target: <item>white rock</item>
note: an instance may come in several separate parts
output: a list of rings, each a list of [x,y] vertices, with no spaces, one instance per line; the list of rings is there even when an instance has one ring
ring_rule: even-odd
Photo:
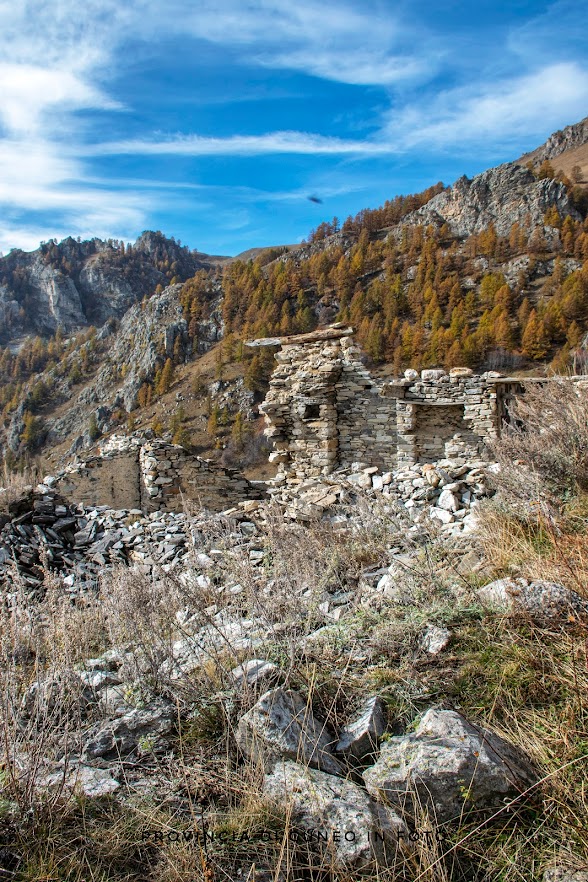
[[[252,687],[267,683],[267,681],[278,675],[279,671],[278,667],[270,661],[263,659],[250,659],[233,669],[230,673],[235,685]]]
[[[447,510],[433,506],[430,508],[429,513],[431,518],[436,519],[440,521],[444,524],[449,524],[453,522],[453,514]]]
[[[320,831],[328,840],[320,843],[326,864],[336,870],[366,867],[373,863],[391,863],[404,838],[408,833],[407,827],[395,813],[374,803],[361,787],[351,781],[305,767],[290,760],[280,764],[265,778],[264,793],[279,804],[281,810],[290,815],[294,826],[312,832]]]
[[[341,767],[330,751],[335,740],[324,724],[318,723],[307,702],[295,691],[278,688],[266,692],[253,707],[239,721],[236,732],[236,742],[245,755],[253,759],[275,761],[281,758],[295,759],[332,774],[340,774]]]
[[[451,633],[448,629],[439,627],[434,625],[429,625],[421,638],[420,645],[422,649],[432,655],[437,655],[447,646],[451,637]]]
[[[449,511],[454,512],[459,509],[459,502],[452,490],[445,488],[442,491],[437,502],[437,507]]]

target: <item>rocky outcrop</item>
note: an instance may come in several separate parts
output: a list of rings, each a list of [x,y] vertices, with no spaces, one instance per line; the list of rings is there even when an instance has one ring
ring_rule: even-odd
[[[552,179],[537,180],[529,170],[512,162],[486,171],[470,180],[465,176],[458,179],[452,187],[435,196],[424,206],[406,217],[403,223],[441,226],[446,222],[454,234],[461,237],[482,232],[492,223],[498,235],[508,235],[512,226],[516,222],[527,228],[543,227],[545,211],[552,206],[556,207],[562,217],[568,215],[578,220],[580,216],[571,203],[565,185]]]
[[[82,759],[86,762],[98,759],[107,760],[114,760],[136,751],[149,752],[164,745],[168,736],[172,733],[177,722],[177,711],[173,704],[161,699],[143,708],[134,709],[114,720],[98,724],[93,731],[89,733],[83,748]]]
[[[87,425],[90,412],[98,406],[121,407],[130,412],[136,407],[137,394],[143,382],[152,379],[157,366],[161,361],[161,350],[166,343],[179,337],[188,352],[187,327],[178,298],[180,285],[167,287],[161,294],[153,296],[144,307],[136,305],[127,311],[117,332],[111,335],[108,353],[91,386],[82,390],[72,402],[66,413],[52,424],[48,438],[49,443],[59,443],[74,433],[77,427]],[[126,367],[121,377],[121,365]]]
[[[588,116],[579,122],[566,127],[562,130],[558,130],[547,139],[545,143],[531,153],[521,158],[521,163],[531,157],[535,163],[540,163],[545,160],[553,160],[565,151],[575,149],[588,143]]]
[[[214,262],[206,255],[191,251],[159,233],[144,232],[134,245],[126,249],[118,242],[97,239],[81,242],[69,237],[59,243],[52,241],[42,244],[36,251],[26,252],[16,249],[0,260],[0,338],[6,341],[19,334],[53,334],[59,326],[67,334],[90,325],[100,326],[110,318],[121,318],[132,305],[152,294],[158,285],[165,286],[169,280],[161,268],[164,262],[174,266],[176,276],[185,281],[201,268],[210,268]]]

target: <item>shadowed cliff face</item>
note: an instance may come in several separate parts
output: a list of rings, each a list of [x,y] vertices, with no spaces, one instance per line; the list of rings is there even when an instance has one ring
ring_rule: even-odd
[[[105,242],[99,239],[78,242],[70,237],[58,244],[52,241],[43,244],[34,252],[12,251],[0,261],[0,341],[6,343],[13,337],[25,334],[53,335],[59,326],[67,334],[90,325],[102,326],[109,318],[121,318],[134,303],[152,294],[158,285],[165,287],[173,278],[184,281],[200,269],[211,265],[206,256],[192,252],[159,233],[145,232],[131,247],[112,240]]]

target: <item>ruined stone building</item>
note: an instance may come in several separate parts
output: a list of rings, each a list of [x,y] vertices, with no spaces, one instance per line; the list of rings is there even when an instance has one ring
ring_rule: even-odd
[[[379,380],[371,376],[360,359],[360,351],[353,341],[351,328],[335,326],[326,330],[298,336],[254,341],[251,345],[281,345],[267,396],[260,408],[267,421],[266,433],[275,445],[271,459],[280,463],[280,470],[288,482],[295,483],[305,478],[325,474],[358,461],[386,470],[415,463],[430,462],[445,458],[483,458],[487,453],[487,442],[499,434],[502,423],[507,416],[509,399],[520,391],[521,381],[490,372],[475,376],[469,368],[457,367],[451,370],[407,370],[402,378]]]

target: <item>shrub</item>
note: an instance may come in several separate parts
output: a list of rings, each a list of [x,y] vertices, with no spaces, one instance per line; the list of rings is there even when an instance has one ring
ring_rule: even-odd
[[[588,390],[567,377],[556,377],[545,383],[528,384],[525,391],[509,409],[510,424],[504,428],[502,437],[493,447],[494,455],[501,466],[500,483],[502,489],[518,499],[530,501],[548,497],[555,504],[574,494],[588,491]],[[513,463],[518,466],[513,471]]]

